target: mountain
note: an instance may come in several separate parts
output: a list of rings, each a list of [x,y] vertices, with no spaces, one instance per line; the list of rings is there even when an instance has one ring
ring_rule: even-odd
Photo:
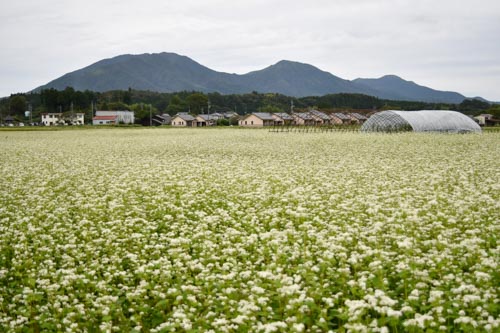
[[[262,70],[250,72],[242,76],[244,84],[254,90],[260,92],[278,92],[290,96],[304,97],[305,96],[320,96],[332,93],[362,93],[372,95],[376,93],[372,88],[357,85],[348,80],[343,79],[321,70],[311,65],[297,62],[283,60]]]
[[[195,91],[228,93],[238,90],[237,82],[233,82],[236,75],[217,72],[205,67],[189,58],[172,53],[162,53],[158,54],[123,55],[108,59],[102,60],[84,68],[64,75],[37,89],[53,88],[61,90],[70,85],[77,90],[107,91],[112,90],[125,90],[129,87],[140,90],[148,90],[160,92],[170,92],[186,90],[197,90]]]
[[[60,90],[70,86],[78,90],[104,91],[133,89],[163,92],[189,91],[216,92],[223,94],[240,94],[255,91],[263,93],[279,93],[294,97],[319,96],[335,93],[359,93],[387,99],[433,102],[460,103],[465,97],[457,93],[433,90],[391,75],[376,79],[357,79],[352,81],[346,80],[307,64],[283,60],[266,68],[241,75],[218,72],[206,67],[187,57],[172,53],[161,53],[157,54],[122,55],[109,59],[102,60],[86,67],[64,75],[34,90],[53,88]]]
[[[359,78],[352,81],[357,84],[377,91],[381,94],[377,96],[384,99],[399,100],[414,100],[418,97],[420,101],[433,102],[461,103],[466,97],[458,93],[447,91],[440,91],[419,85],[411,81],[407,81],[395,75],[387,75],[377,79],[369,79]]]

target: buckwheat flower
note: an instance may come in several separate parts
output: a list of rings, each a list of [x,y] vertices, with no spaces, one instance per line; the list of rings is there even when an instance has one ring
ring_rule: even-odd
[[[370,328],[360,323],[349,323],[344,326],[347,328],[347,332],[358,333],[368,333],[370,330]]]
[[[408,299],[413,300],[418,300],[419,298],[420,293],[418,289],[413,289],[408,297]]]
[[[431,303],[432,303],[438,300],[441,300],[443,295],[444,295],[444,292],[439,290],[431,290],[429,294],[429,297],[428,302]]]
[[[388,309],[387,309],[386,313],[387,317],[392,317],[397,318],[401,317],[403,313],[401,312],[403,311],[394,310],[390,308]]]
[[[243,315],[239,315],[235,318],[231,319],[231,321],[239,325],[241,325],[250,318],[246,317],[248,316]]]
[[[295,332],[303,332],[305,329],[305,325],[302,323],[295,323],[297,324],[293,324],[292,327]]]

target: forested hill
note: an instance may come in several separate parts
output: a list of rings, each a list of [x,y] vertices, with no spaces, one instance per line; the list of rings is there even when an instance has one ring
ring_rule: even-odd
[[[16,94],[4,99],[0,99],[0,124],[5,116],[12,116],[21,121],[26,120],[25,111],[32,109],[34,122],[40,118],[41,113],[48,112],[84,112],[87,119],[92,119],[93,110],[132,110],[136,112],[136,117],[140,123],[149,123],[150,110],[155,114],[168,113],[172,115],[181,112],[190,112],[194,114],[207,113],[210,104],[210,112],[223,112],[234,111],[240,114],[245,114],[258,111],[271,112],[289,112],[293,103],[295,110],[317,108],[321,110],[340,111],[356,110],[365,113],[381,110],[393,109],[400,110],[419,110],[423,109],[440,110],[456,110],[473,115],[481,113],[492,113],[497,114],[498,108],[484,101],[467,99],[459,104],[429,103],[425,102],[386,100],[362,94],[330,94],[322,96],[313,96],[300,98],[270,93],[265,94],[254,92],[246,94],[235,94],[205,93],[190,91],[184,91],[173,93],[161,93],[149,91],[141,91],[129,89],[104,92],[78,91],[69,87],[60,91],[53,89],[44,89],[40,93]]]
[[[69,86],[81,91],[87,90],[101,92],[113,90],[146,90],[158,92],[198,91],[203,93],[216,92],[223,94],[242,94],[254,92],[275,93],[296,97],[317,96],[340,93],[358,93],[377,97],[382,99],[405,100],[438,103],[460,103],[466,98],[460,93],[440,91],[418,85],[395,76],[387,76],[377,79],[366,79],[346,80],[308,64],[284,60],[266,68],[241,75],[218,72],[206,67],[187,57],[172,53],[160,53],[158,54],[124,55],[100,61],[86,67],[67,74],[35,89],[35,91],[51,88],[62,90]]]

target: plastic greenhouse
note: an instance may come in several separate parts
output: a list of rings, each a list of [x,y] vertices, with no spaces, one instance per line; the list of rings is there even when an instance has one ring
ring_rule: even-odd
[[[454,133],[481,132],[481,129],[475,121],[465,115],[455,111],[428,110],[416,111],[398,111],[390,110],[377,113],[370,117],[361,127],[361,131],[368,132],[399,132],[404,131],[427,132],[450,132]]]

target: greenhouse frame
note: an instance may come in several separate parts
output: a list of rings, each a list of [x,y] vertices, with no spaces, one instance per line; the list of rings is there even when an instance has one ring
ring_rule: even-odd
[[[363,125],[360,131],[367,132],[401,132],[405,131],[424,132],[438,132],[461,133],[475,132],[480,133],[481,129],[477,123],[466,115],[456,111],[431,110],[409,111],[403,111],[389,110],[376,113],[369,118]]]

